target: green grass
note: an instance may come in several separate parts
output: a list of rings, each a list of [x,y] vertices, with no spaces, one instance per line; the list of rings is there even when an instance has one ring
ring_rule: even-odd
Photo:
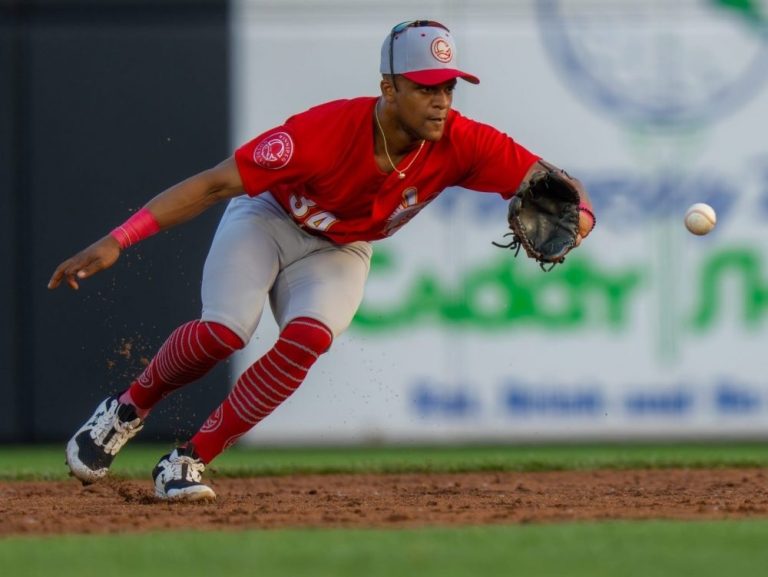
[[[629,522],[392,531],[295,530],[203,533],[175,533],[109,536],[71,536],[60,538],[0,538],[0,558],[5,576],[104,577],[138,575],[143,577],[196,576],[383,577],[398,576],[439,577],[551,576],[590,577],[680,576],[693,574],[697,577],[750,576],[764,574],[768,563],[768,521],[685,522]]]
[[[390,576],[447,577],[541,576],[616,577],[695,575],[699,577],[762,575],[768,566],[768,520],[697,522],[646,521],[401,530],[305,530],[189,532],[84,536],[0,537],[0,571],[3,575],[60,577],[197,576],[381,577]],[[299,473],[508,470],[553,470],[594,468],[677,467],[768,467],[768,449],[764,443],[720,444],[634,444],[448,447],[273,449],[234,448],[215,462],[218,476],[231,476]],[[50,447],[0,447],[0,479],[56,479],[66,477],[62,446]],[[118,476],[148,478],[150,469],[168,446],[134,444],[119,455],[113,471]],[[0,523],[2,519],[2,496],[0,492]]]
[[[627,444],[581,445],[546,445],[439,447],[270,449],[235,448],[223,454],[213,463],[212,470],[218,476],[282,475],[300,473],[406,472],[511,471],[532,471],[603,468],[730,467],[768,467],[768,443],[708,443],[703,444]],[[67,476],[62,445],[53,447],[0,447],[0,480],[63,479]],[[144,478],[169,446],[135,444],[126,448],[117,458],[112,470],[115,475],[128,478]]]

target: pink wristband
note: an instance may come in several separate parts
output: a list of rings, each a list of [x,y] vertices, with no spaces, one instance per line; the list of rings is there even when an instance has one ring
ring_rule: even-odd
[[[587,234],[591,232],[595,228],[596,222],[596,218],[594,214],[590,208],[585,204],[581,203],[578,208],[580,212],[584,212],[590,217],[591,221],[591,226]]]
[[[148,209],[142,208],[134,214],[125,222],[111,231],[110,235],[117,240],[121,248],[124,249],[159,232],[160,227],[156,219]]]

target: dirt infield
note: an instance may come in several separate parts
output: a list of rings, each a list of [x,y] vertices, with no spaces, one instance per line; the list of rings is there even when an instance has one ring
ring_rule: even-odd
[[[405,527],[553,522],[581,520],[662,518],[667,519],[718,519],[768,516],[768,471],[761,469],[735,469],[693,470],[663,470],[597,471],[516,473],[348,475],[316,475],[238,479],[213,479],[212,484],[220,498],[214,503],[171,504],[155,501],[150,482],[110,479],[100,484],[83,487],[76,481],[56,482],[0,482],[0,536],[19,534],[112,533],[183,529],[207,530],[296,527]]]

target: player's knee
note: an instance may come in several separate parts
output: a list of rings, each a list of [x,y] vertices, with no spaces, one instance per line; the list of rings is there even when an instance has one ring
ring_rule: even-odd
[[[316,356],[323,354],[329,349],[333,341],[333,332],[323,323],[315,319],[308,317],[300,317],[290,321],[285,327],[281,333],[281,338],[300,343]]]
[[[198,337],[200,341],[204,346],[207,353],[217,358],[226,358],[234,352],[244,347],[245,343],[232,329],[220,323],[211,321],[200,321],[198,328]]]

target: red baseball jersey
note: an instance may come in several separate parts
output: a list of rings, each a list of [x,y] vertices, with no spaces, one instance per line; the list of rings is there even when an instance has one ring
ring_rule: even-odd
[[[235,158],[246,192],[253,197],[268,190],[299,225],[338,243],[380,239],[391,235],[409,221],[447,187],[456,186],[483,192],[495,192],[506,198],[512,197],[528,170],[539,158],[493,127],[469,119],[454,110],[450,110],[442,139],[437,142],[427,142],[402,180],[397,172],[384,174],[374,159],[373,112],[377,97],[363,97],[323,104],[291,117],[281,126],[269,130],[236,150]],[[414,151],[401,160],[400,167],[408,166],[418,152]]]

